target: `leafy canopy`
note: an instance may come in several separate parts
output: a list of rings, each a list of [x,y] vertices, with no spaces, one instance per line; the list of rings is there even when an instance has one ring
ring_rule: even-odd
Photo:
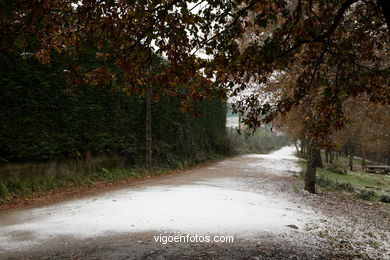
[[[257,85],[257,89],[239,103],[239,110],[250,110],[245,123],[256,128],[262,121],[269,122],[279,113],[284,114],[294,106],[309,103],[311,112],[316,114],[317,121],[312,132],[314,136],[324,136],[333,128],[341,127],[345,120],[341,109],[346,98],[366,94],[371,102],[390,104],[389,76],[389,10],[384,0],[233,0],[180,1],[176,0],[84,0],[80,1],[58,0],[39,1],[1,0],[0,8],[1,51],[26,50],[45,62],[49,62],[53,52],[68,63],[68,82],[74,85],[89,79],[95,84],[110,84],[121,88],[128,92],[142,93],[145,85],[158,83],[161,87],[155,91],[155,95],[164,94],[180,95],[184,109],[189,110],[195,101],[216,97],[237,96]],[[274,99],[262,99],[264,84],[280,79],[279,75],[291,75],[283,80],[286,91],[274,90]],[[101,64],[88,70],[81,68],[78,59],[85,52],[95,54]],[[166,58],[167,62],[157,71],[150,69],[154,53]],[[108,68],[107,63],[115,64],[115,69]]]

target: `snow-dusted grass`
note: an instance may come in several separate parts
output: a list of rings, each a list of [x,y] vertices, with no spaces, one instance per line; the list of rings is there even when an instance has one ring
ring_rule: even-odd
[[[325,164],[325,168],[317,168],[317,183],[328,188],[333,189],[341,190],[353,193],[355,195],[360,198],[368,200],[378,200],[384,202],[389,202],[388,199],[390,199],[390,175],[382,175],[357,171],[347,171],[346,173],[342,174],[334,172],[332,167],[329,167],[329,165]],[[306,162],[301,159],[300,164],[305,172],[306,166]]]

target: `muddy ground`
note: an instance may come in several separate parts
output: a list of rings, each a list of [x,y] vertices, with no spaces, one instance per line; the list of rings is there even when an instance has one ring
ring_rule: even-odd
[[[319,194],[309,194],[302,189],[302,182],[296,177],[300,170],[292,147],[286,147],[267,155],[245,155],[206,165],[202,167],[167,176],[134,182],[116,189],[107,189],[80,197],[43,205],[2,210],[0,214],[0,259],[274,259],[390,259],[390,207],[385,204],[377,204],[356,199],[342,193],[319,190]],[[178,242],[167,243],[155,242],[155,236],[164,235],[233,236],[234,242],[222,243]]]

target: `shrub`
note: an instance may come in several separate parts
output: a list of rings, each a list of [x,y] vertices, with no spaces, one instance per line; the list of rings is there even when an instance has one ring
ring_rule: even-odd
[[[335,183],[331,180],[327,178],[322,177],[318,177],[320,178],[317,178],[317,183],[321,186],[328,187],[332,187],[334,184]]]
[[[388,195],[381,195],[379,199],[380,199],[381,202],[386,203],[390,203],[390,196]]]
[[[366,200],[372,200],[376,195],[374,191],[372,191],[363,189],[361,190],[357,193],[356,192],[356,197]]]
[[[26,183],[24,181],[17,179],[12,179],[14,180],[9,180],[6,184],[8,190],[15,194],[23,196],[31,194],[31,192],[27,187]]]
[[[0,183],[0,199],[3,200],[7,198],[9,194],[7,187],[2,183]]]
[[[337,189],[346,191],[350,192],[354,192],[354,186],[353,188],[352,184],[348,183],[337,183],[335,184]]]

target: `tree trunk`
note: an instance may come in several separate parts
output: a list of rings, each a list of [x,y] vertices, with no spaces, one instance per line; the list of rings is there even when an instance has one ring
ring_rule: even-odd
[[[244,135],[245,141],[247,142],[249,137],[249,133],[245,128]]]
[[[241,115],[239,112],[238,126],[238,131],[241,135]]]
[[[387,0],[380,0],[378,1],[380,6],[382,10],[382,12],[385,18],[385,22],[386,21],[389,32],[390,32],[390,8],[389,4]]]
[[[366,157],[365,153],[365,149],[363,147],[362,149],[362,170],[364,171],[366,167],[366,158],[364,157]]]
[[[300,152],[296,142],[294,142],[294,145],[298,154],[300,154]]]
[[[340,160],[339,159],[339,151],[336,151],[336,161]]]
[[[353,171],[353,153],[351,150],[349,157],[349,163],[350,171]]]
[[[380,164],[380,155],[378,149],[376,152],[376,162]]]
[[[305,140],[301,140],[301,155],[303,156],[305,153]]]
[[[331,149],[330,152],[329,163],[332,164],[333,164],[334,153]]]
[[[304,145],[302,139],[300,145],[301,146],[300,153],[302,156],[304,152]]]
[[[313,144],[309,144],[307,148],[307,168],[304,180],[305,184],[304,185],[304,189],[309,192],[311,193],[315,193],[316,173],[317,153],[315,152],[319,149]]]
[[[319,148],[315,148],[315,166],[321,168],[323,168],[323,164],[321,154],[321,152]]]
[[[151,167],[152,153],[152,139],[151,120],[151,109],[152,91],[150,86],[147,86],[146,101],[146,167],[149,168]]]
[[[329,150],[327,147],[325,150],[325,162],[328,163],[329,163]]]

